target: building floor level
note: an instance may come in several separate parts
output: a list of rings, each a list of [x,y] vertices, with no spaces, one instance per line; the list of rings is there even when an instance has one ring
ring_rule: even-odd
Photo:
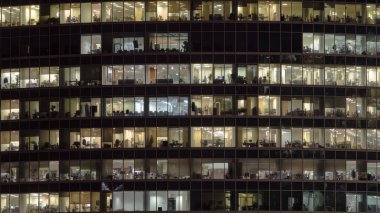
[[[201,213],[248,212],[380,212],[380,0],[106,0],[0,0],[0,213],[107,212],[197,212]]]

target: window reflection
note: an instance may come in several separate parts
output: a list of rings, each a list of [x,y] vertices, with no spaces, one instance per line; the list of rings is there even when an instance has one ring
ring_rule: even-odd
[[[42,5],[40,16],[40,5],[4,6],[0,8],[1,22],[1,26],[8,27],[13,26],[36,25],[41,23],[46,24],[66,24],[108,22],[147,21],[186,21],[190,20],[190,13],[193,20],[198,21],[238,20],[243,21],[282,21],[327,22],[357,24],[375,24],[379,22],[379,7],[373,3],[348,3],[318,2],[294,0],[258,0],[238,1],[236,5],[229,1],[200,1],[175,0],[173,1],[122,1],[100,2],[64,3],[58,4]]]
[[[113,98],[107,98],[105,99],[106,111],[106,116],[142,116],[144,113],[144,98],[142,97],[115,97]]]
[[[80,67],[65,67],[67,68],[63,68],[64,78],[64,85],[67,86],[78,86],[81,79]]]
[[[218,191],[204,191],[198,195],[205,199],[192,198],[195,193],[191,191],[156,191],[120,190],[105,193],[105,198],[108,211],[113,211],[117,212],[126,211],[130,212],[143,211],[171,211],[190,211],[191,207],[200,208],[207,203],[211,205],[216,205],[215,209],[221,210],[222,207],[218,208],[217,204],[224,206],[230,207],[230,202],[232,192],[220,190]],[[339,177],[352,176],[350,171],[362,172],[361,165],[362,161],[351,161],[346,163],[340,160],[332,164],[332,169],[329,161],[315,160],[298,161],[286,160],[284,164],[278,160],[264,160],[260,162],[250,159],[239,159],[243,166],[245,173],[247,179],[257,179],[284,180],[288,179],[299,180],[304,176],[314,178],[320,176],[321,171],[323,176],[329,177],[336,171],[340,175],[333,175]],[[34,212],[42,209],[52,212],[100,212],[104,207],[100,203],[101,191],[77,191],[69,192],[63,191],[58,193],[53,192],[49,193],[2,193],[0,198],[2,203],[1,211],[6,212],[10,212],[15,209],[25,210],[29,212]],[[303,207],[304,211],[315,211],[333,206],[344,209],[351,212],[358,212],[364,208],[360,206],[364,199],[366,201],[365,211],[374,212],[380,207],[378,203],[380,200],[377,195],[372,193],[356,192],[344,192],[335,194],[335,192],[312,190],[305,190],[289,194],[285,192],[281,192],[285,198],[297,198]],[[242,211],[250,211],[265,208],[269,209],[268,202],[274,202],[276,196],[269,196],[270,191],[266,190],[246,190],[236,193],[237,199],[237,208]],[[222,170],[218,162],[211,162],[214,175],[219,175]],[[320,168],[326,166],[330,170],[324,175]],[[299,209],[290,204],[284,206],[284,209]],[[298,165],[304,165],[305,171],[297,171]],[[222,162],[224,164],[223,171],[226,171],[228,163]],[[192,203],[199,200],[203,202],[198,205]],[[271,206],[271,211],[279,208]],[[257,163],[260,167],[254,167]],[[205,211],[210,208],[204,207]],[[280,191],[275,191],[275,193],[280,193]],[[331,199],[324,200],[326,197]]]
[[[257,115],[257,106],[258,102],[257,101],[257,97],[252,97],[248,96],[248,97],[243,96],[239,96],[238,98],[237,96],[237,112],[239,116],[246,116],[246,115],[250,116],[254,115],[253,116]]]
[[[1,147],[1,151],[19,151],[20,142],[19,139],[19,131],[1,131],[0,133]]]
[[[260,66],[259,64],[258,75],[258,83],[261,84],[276,84],[280,83],[280,69],[279,65],[273,64],[261,64]]]
[[[211,20],[234,20],[235,18],[232,12],[232,1],[194,1],[193,4],[193,16],[194,20],[198,21]]]
[[[186,33],[151,33],[149,36],[149,46],[152,51],[179,52],[185,52],[189,51],[188,42],[188,34]]]
[[[60,23],[64,24],[65,23],[80,23],[80,4],[78,3],[64,3],[66,4],[61,4],[59,5],[59,9]]]
[[[258,79],[257,74],[258,70],[257,65],[249,65],[245,66],[238,66],[237,69],[237,78],[235,81],[235,83],[240,84],[257,84]]]
[[[35,25],[39,24],[40,14],[40,6],[38,5],[23,5],[21,6],[16,6],[2,7],[0,8],[1,20],[1,26],[5,27],[14,26]]]
[[[280,19],[282,21],[302,21],[302,2],[298,1],[282,1],[281,6],[281,11],[282,11]]]
[[[65,98],[64,101],[64,111],[65,117],[69,117],[67,118],[74,117],[100,117],[101,113],[101,102],[100,98]]]
[[[144,51],[144,37],[126,37],[122,38],[113,38],[113,53],[126,53],[130,52],[131,53],[136,52],[140,52]]]
[[[101,35],[82,35],[81,38],[81,54],[97,54],[101,53],[102,46],[101,39]]]
[[[60,137],[59,130],[55,129],[51,129],[49,130],[38,130],[40,131],[30,130],[22,132],[21,137],[20,145],[20,149],[24,151],[29,151],[48,150],[59,149]]]
[[[136,127],[114,128],[81,128],[63,129],[61,132],[56,129],[45,129],[37,131],[32,130],[14,131],[2,131],[0,140],[1,142],[1,151],[5,152],[12,151],[29,151],[61,149],[89,149],[112,148],[118,149],[133,148],[162,148],[203,147],[223,147],[262,148],[271,148],[275,147],[289,149],[317,149],[321,148],[332,149],[341,149],[376,150],[380,148],[379,135],[379,129],[347,128],[320,128],[284,127],[280,128],[274,127],[257,127],[241,126],[237,127],[237,135],[235,136],[235,127],[191,127],[191,129],[184,127],[165,127]],[[284,157],[290,157],[296,153],[284,152]]]
[[[19,100],[1,100],[1,120],[19,120],[20,106]]]
[[[232,115],[232,97],[230,96],[192,96],[191,99],[191,111],[192,115]]]
[[[38,100],[1,100],[1,109],[2,120],[33,119],[40,119],[64,117],[69,118],[88,118],[105,116],[110,117],[115,116],[119,117],[130,116],[213,116],[274,116],[309,117],[320,116],[348,118],[352,117],[369,118],[376,118],[380,116],[377,94],[375,90],[371,90],[366,98],[361,94],[354,94],[350,96],[342,96],[334,95],[325,97],[322,95],[306,95],[302,97],[294,96],[286,96],[266,95],[250,96],[238,95],[235,99],[231,96],[223,96],[195,95],[191,96],[139,97],[87,98],[80,98],[76,97],[50,101]],[[59,109],[62,103],[63,108]]]
[[[35,67],[33,68],[9,69],[1,69],[1,81],[2,89],[26,88],[33,87],[59,87],[59,67],[43,67],[39,68]]]
[[[237,146],[240,147],[252,148],[253,147],[258,147],[258,129],[253,127],[240,127],[238,128],[237,137]]]
[[[263,0],[259,0],[258,3],[258,20],[261,21],[280,21],[280,7],[279,0],[273,0],[269,1]]]
[[[80,3],[80,19],[81,23],[87,23],[96,22],[100,22],[101,16],[101,3],[92,3],[88,2],[90,3]]]
[[[173,97],[150,97],[149,100],[149,116],[172,116],[187,115],[188,109],[188,99],[189,98],[185,97],[171,96]]]
[[[192,127],[191,130],[191,146],[194,147],[231,147],[235,146],[235,128],[233,127]]]
[[[378,51],[376,50],[377,42],[376,43],[377,38],[373,35],[347,34],[333,34],[311,33],[303,33],[303,53],[315,53],[338,54],[361,55],[375,55]]]
[[[359,180],[364,181],[376,181],[380,171],[376,169],[379,162],[372,160],[344,160],[338,159],[334,160],[308,159],[292,159],[288,157],[282,160],[260,158],[262,159],[237,158],[236,160],[219,158],[178,159],[174,158],[165,159],[120,159],[88,160],[40,161],[33,161],[21,163],[17,162],[5,162],[1,163],[1,183],[57,181],[58,180],[65,181],[117,180],[150,179],[189,179],[192,170],[191,179],[241,179],[264,180],[322,180],[355,181]],[[101,165],[102,170],[96,165]]]
[[[2,69],[1,72],[1,79],[2,87],[0,88],[4,89],[19,88],[19,86],[20,74],[19,69]]]
[[[278,96],[259,96],[258,99],[258,111],[259,115],[266,116],[279,116],[280,114],[280,97]]]
[[[283,63],[285,64],[269,64],[261,63],[254,65],[212,64],[147,64],[125,65],[119,64],[99,66],[94,65],[77,67],[34,67],[12,68],[4,68],[0,70],[0,81],[1,89],[33,88],[40,87],[81,86],[112,85],[155,84],[273,84],[318,85],[335,85],[358,86],[377,87],[380,76],[380,68],[371,66],[354,65],[355,66],[310,64],[306,63],[302,65]]]

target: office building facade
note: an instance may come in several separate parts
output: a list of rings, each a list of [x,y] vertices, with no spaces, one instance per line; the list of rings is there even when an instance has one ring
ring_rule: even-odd
[[[111,0],[1,0],[0,5],[0,212],[119,212],[128,211],[209,212],[240,211],[263,212],[380,212],[380,45],[380,0],[209,0],[159,0],[133,1]]]

